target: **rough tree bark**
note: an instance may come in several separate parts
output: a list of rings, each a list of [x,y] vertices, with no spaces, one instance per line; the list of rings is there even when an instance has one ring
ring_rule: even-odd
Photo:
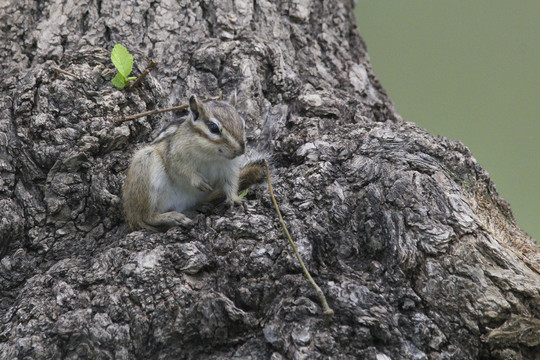
[[[533,241],[517,227],[507,204],[500,199],[491,180],[463,144],[431,135],[413,124],[402,121],[374,75],[353,17],[353,1],[277,0],[164,0],[159,2],[147,0],[4,0],[0,5],[0,90],[0,250],[0,358],[5,359],[109,358],[124,359],[324,359],[535,359],[540,351],[540,255]],[[114,125],[115,116],[183,103],[189,94],[210,95],[236,90],[248,125],[249,145],[271,151],[274,185],[284,216],[307,264],[336,314],[325,328],[315,293],[305,281],[282,233],[264,185],[249,191],[245,207],[192,214],[197,223],[190,229],[175,228],[165,233],[129,232],[123,221],[119,199],[127,165],[133,151],[152,138],[168,118],[182,114],[163,114]],[[134,91],[118,91],[108,82],[113,75],[109,55],[114,43],[122,43],[133,53],[140,72],[151,58],[159,62],[158,68]],[[53,71],[56,66],[76,74],[78,79]]]

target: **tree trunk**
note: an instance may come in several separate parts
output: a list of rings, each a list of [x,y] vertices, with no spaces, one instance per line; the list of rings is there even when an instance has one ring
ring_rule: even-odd
[[[5,359],[113,358],[124,359],[538,359],[540,351],[540,254],[532,239],[517,228],[508,204],[500,199],[488,175],[461,143],[433,136],[413,124],[402,121],[372,71],[366,48],[356,29],[352,1],[280,0],[175,1],[123,0],[4,0],[0,8],[1,37],[0,160],[0,358]],[[246,119],[249,147],[270,151],[273,183],[284,217],[306,263],[336,313],[329,325],[325,326],[316,294],[305,280],[284,236],[264,185],[249,190],[245,206],[192,214],[196,224],[190,229],[174,228],[165,233],[130,232],[124,223],[119,198],[132,152],[153,138],[166,121],[183,113],[162,114],[114,124],[116,117],[184,103],[189,95],[216,95],[221,89],[225,95],[238,90],[239,110]],[[109,81],[114,75],[109,51],[119,42],[135,55],[135,76],[154,58],[159,66],[134,90],[116,90]],[[54,70],[55,66],[74,74],[76,78]]]

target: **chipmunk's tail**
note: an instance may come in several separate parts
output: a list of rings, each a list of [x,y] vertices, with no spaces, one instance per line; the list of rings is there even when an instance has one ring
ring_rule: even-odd
[[[268,161],[270,158],[269,154],[265,153],[255,152],[245,156],[245,160],[240,173],[239,190],[242,191],[246,189],[252,185],[257,184],[263,182],[266,178],[266,169],[265,161]]]

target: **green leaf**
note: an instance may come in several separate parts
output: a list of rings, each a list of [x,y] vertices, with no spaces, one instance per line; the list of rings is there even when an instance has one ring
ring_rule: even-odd
[[[247,194],[248,193],[248,189],[246,189],[242,191],[239,195],[240,198],[244,198]]]
[[[125,47],[119,44],[116,44],[113,49],[111,55],[111,59],[113,63],[120,73],[126,78],[131,73],[133,64],[133,57]]]
[[[127,82],[127,79],[121,73],[117,73],[113,79],[111,81],[115,87],[119,88],[120,89],[124,88]]]

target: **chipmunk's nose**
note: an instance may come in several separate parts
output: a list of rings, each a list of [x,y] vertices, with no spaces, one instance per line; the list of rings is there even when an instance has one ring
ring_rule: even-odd
[[[232,146],[230,147],[232,158],[238,157],[239,156],[245,153],[246,148],[245,143],[243,140],[242,142],[238,142],[238,146]]]

